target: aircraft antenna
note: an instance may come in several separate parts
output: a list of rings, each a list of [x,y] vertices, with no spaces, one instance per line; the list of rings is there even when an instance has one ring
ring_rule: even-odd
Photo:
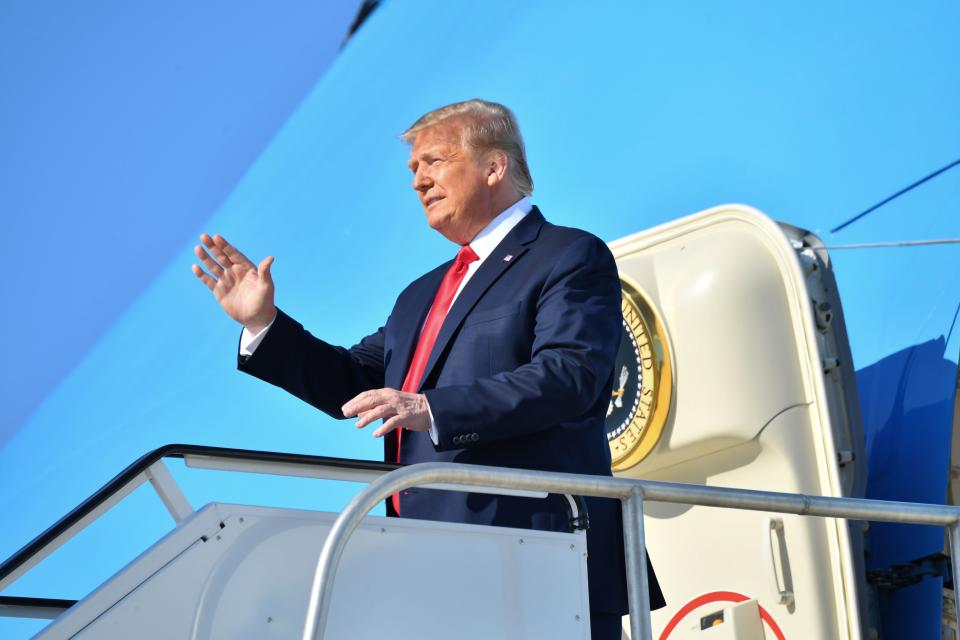
[[[875,210],[904,194],[919,186],[954,167],[960,165],[960,158],[954,161],[922,178],[851,218],[829,231],[835,233],[841,230]]]

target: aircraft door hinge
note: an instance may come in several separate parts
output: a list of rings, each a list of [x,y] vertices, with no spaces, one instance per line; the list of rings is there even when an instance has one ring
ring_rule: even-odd
[[[867,572],[867,581],[882,590],[893,591],[914,585],[927,578],[940,577],[944,578],[944,587],[952,587],[952,578],[951,565],[948,557],[942,553],[937,553],[902,564],[896,564],[880,569],[871,570]]]
[[[829,302],[818,302],[812,299],[815,319],[817,329],[822,333],[826,333],[830,328],[833,318],[832,307]]]

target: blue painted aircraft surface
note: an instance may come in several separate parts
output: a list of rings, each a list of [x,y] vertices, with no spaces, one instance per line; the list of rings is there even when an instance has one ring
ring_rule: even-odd
[[[586,228],[608,241],[727,201],[749,204],[782,221],[814,231],[830,246],[857,373],[869,466],[867,497],[942,503],[946,498],[960,342],[960,244],[844,249],[853,245],[960,238],[960,167],[949,169],[846,225],[855,215],[960,158],[960,4],[933,1],[782,4],[745,0],[731,3],[499,2],[481,4],[425,0],[380,3],[207,219],[195,221],[195,229],[221,233],[255,259],[274,254],[278,305],[327,341],[348,346],[381,325],[403,285],[453,255],[455,248],[426,226],[405,165],[407,150],[396,136],[424,112],[446,103],[480,96],[512,107],[524,133],[535,184],[534,200],[552,222]],[[0,559],[9,556],[144,452],[172,442],[373,459],[381,457],[380,442],[234,370],[238,333],[190,272],[194,233],[172,241],[169,263],[118,312],[107,330],[0,446]],[[171,527],[168,516],[148,487],[143,487],[2,594],[76,599],[97,585]],[[356,486],[299,479],[230,476],[171,465],[195,506],[214,499],[337,511]],[[929,577],[886,596],[882,637],[939,637],[942,577]],[[942,551],[942,531],[933,528],[873,525],[867,568],[880,569]],[[43,622],[0,619],[0,637],[29,637]],[[126,256],[137,250],[130,239],[120,243]]]

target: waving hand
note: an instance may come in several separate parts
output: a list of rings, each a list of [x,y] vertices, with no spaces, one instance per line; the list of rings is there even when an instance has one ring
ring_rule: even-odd
[[[218,234],[212,237],[205,233],[199,236],[203,245],[195,246],[194,253],[207,269],[193,263],[192,271],[213,293],[217,301],[228,315],[255,334],[272,322],[276,312],[274,304],[274,284],[270,272],[274,257],[268,256],[257,265]]]

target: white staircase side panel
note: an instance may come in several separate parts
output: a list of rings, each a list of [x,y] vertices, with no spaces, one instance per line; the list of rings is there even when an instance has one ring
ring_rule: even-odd
[[[363,521],[348,545],[338,573],[326,638],[358,640],[378,638],[552,638],[585,640],[590,637],[586,568],[586,537],[582,535],[369,516]],[[36,637],[45,640],[72,638],[88,640],[193,638],[198,639],[299,639],[302,635],[310,588],[319,551],[337,514],[213,503],[171,533]]]

